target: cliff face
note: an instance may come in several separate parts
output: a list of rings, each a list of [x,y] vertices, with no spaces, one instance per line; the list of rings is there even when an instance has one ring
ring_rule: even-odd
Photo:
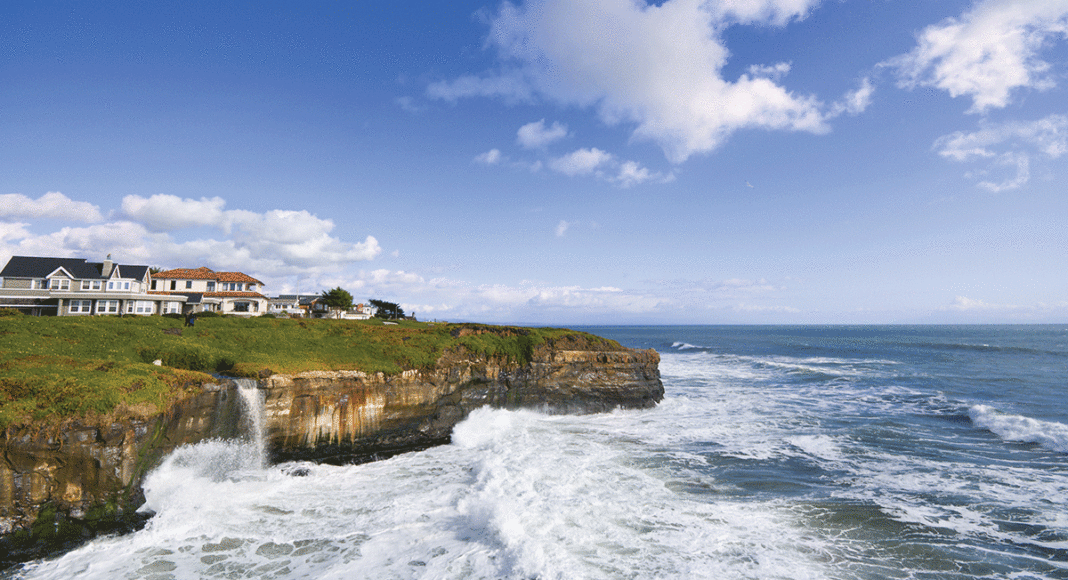
[[[336,462],[358,462],[386,454],[447,442],[453,426],[474,409],[486,405],[507,408],[538,408],[552,412],[589,413],[621,408],[648,408],[663,398],[656,351],[592,350],[589,345],[563,344],[536,347],[525,365],[471,354],[463,349],[447,352],[432,370],[408,371],[396,376],[340,371],[265,376],[257,384],[264,394],[268,448],[275,461],[300,458]],[[0,534],[29,529],[59,530],[61,521],[113,519],[129,513],[141,503],[141,477],[174,447],[207,439],[237,437],[241,430],[241,402],[233,381],[223,381],[149,419],[124,419],[101,425],[86,425],[73,422],[50,430],[29,427],[9,428],[0,437]]]
[[[457,351],[446,354],[432,371],[410,371],[391,377],[354,372],[311,372],[298,375],[274,375],[260,381],[266,395],[267,437],[274,460],[301,458],[344,461],[447,442],[453,426],[478,407],[537,408],[551,412],[588,413],[608,411],[615,408],[649,408],[664,397],[658,369],[659,355],[654,351],[615,351],[563,350],[544,347],[534,351],[530,364],[518,365]]]

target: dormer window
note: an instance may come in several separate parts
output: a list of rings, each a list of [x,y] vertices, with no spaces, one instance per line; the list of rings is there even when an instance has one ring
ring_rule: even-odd
[[[50,290],[70,290],[70,279],[65,279],[55,278],[51,280]]]

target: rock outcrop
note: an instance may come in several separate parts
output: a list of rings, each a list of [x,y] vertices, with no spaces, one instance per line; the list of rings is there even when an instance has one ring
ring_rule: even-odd
[[[473,354],[461,348],[446,352],[433,369],[411,370],[393,376],[347,371],[309,372],[293,375],[262,373],[258,383],[265,400],[265,428],[269,452],[273,460],[305,459],[334,462],[357,462],[447,442],[453,427],[477,407],[536,408],[550,412],[591,413],[620,408],[649,408],[664,397],[660,378],[656,351],[606,350],[593,343],[571,340],[534,347],[526,364]],[[0,533],[9,545],[16,535],[26,540],[42,534],[92,535],[94,529],[63,527],[75,521],[102,529],[125,520],[141,502],[140,480],[163,456],[178,446],[211,438],[231,438],[241,434],[241,399],[232,380],[221,380],[219,384],[205,385],[200,393],[151,418],[117,420],[96,426],[74,422],[46,429],[27,426],[7,429],[0,437]]]
[[[407,371],[394,377],[350,371],[310,372],[297,375],[272,375],[259,383],[265,391],[267,437],[273,460],[306,459],[347,462],[447,442],[453,426],[478,407],[537,408],[550,412],[579,413],[605,412],[616,408],[649,408],[664,397],[658,369],[659,355],[654,351],[612,351],[566,350],[543,347],[535,349],[530,364],[518,365],[456,351],[445,354],[433,370]]]

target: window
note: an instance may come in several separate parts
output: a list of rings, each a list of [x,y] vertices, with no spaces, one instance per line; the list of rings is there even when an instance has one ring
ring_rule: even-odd
[[[110,281],[109,281],[107,286],[108,290],[110,290],[114,289],[114,282]]]
[[[81,284],[81,288],[83,291],[91,289],[90,288],[90,281],[86,280],[83,280]]]
[[[207,284],[207,291],[210,292],[214,292],[215,290],[215,285],[216,285],[215,281],[208,281]]]
[[[102,285],[101,281],[97,280],[92,282],[92,289],[95,290],[100,290],[102,286]]]
[[[250,312],[250,302],[234,302],[233,312]]]
[[[70,279],[53,278],[51,281],[51,290],[70,290]]]
[[[87,300],[72,300],[69,304],[69,313],[91,313],[91,301]]]
[[[192,282],[191,280],[187,280],[185,283],[185,288],[187,289],[191,289],[192,287]]]
[[[170,286],[170,290],[176,290],[176,286],[177,282],[174,280],[172,280]]]
[[[134,301],[130,303],[133,309],[129,310],[138,314],[152,314],[155,310],[153,301]]]
[[[97,310],[96,310],[98,314],[113,313],[118,313],[118,300],[101,300],[97,302]]]
[[[134,311],[135,306],[135,302],[133,301],[127,301],[127,313],[133,313]]]
[[[157,282],[156,280],[152,280],[151,285],[151,290],[156,290],[157,288]]]
[[[126,281],[124,290],[129,290],[130,288],[130,283]]]

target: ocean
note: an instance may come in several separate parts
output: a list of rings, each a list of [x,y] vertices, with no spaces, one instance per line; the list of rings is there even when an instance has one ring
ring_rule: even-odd
[[[176,450],[146,481],[146,508],[156,513],[141,532],[99,539],[53,560],[33,562],[14,574],[17,578],[94,579],[290,578],[339,579],[476,578],[555,579],[680,578],[739,579],[1067,579],[1068,566],[1068,325],[1029,326],[766,326],[599,327],[582,329],[659,353],[666,398],[656,409],[581,416],[548,415],[532,411],[478,410],[456,428],[451,444],[364,465],[265,464],[257,441],[209,442]]]

